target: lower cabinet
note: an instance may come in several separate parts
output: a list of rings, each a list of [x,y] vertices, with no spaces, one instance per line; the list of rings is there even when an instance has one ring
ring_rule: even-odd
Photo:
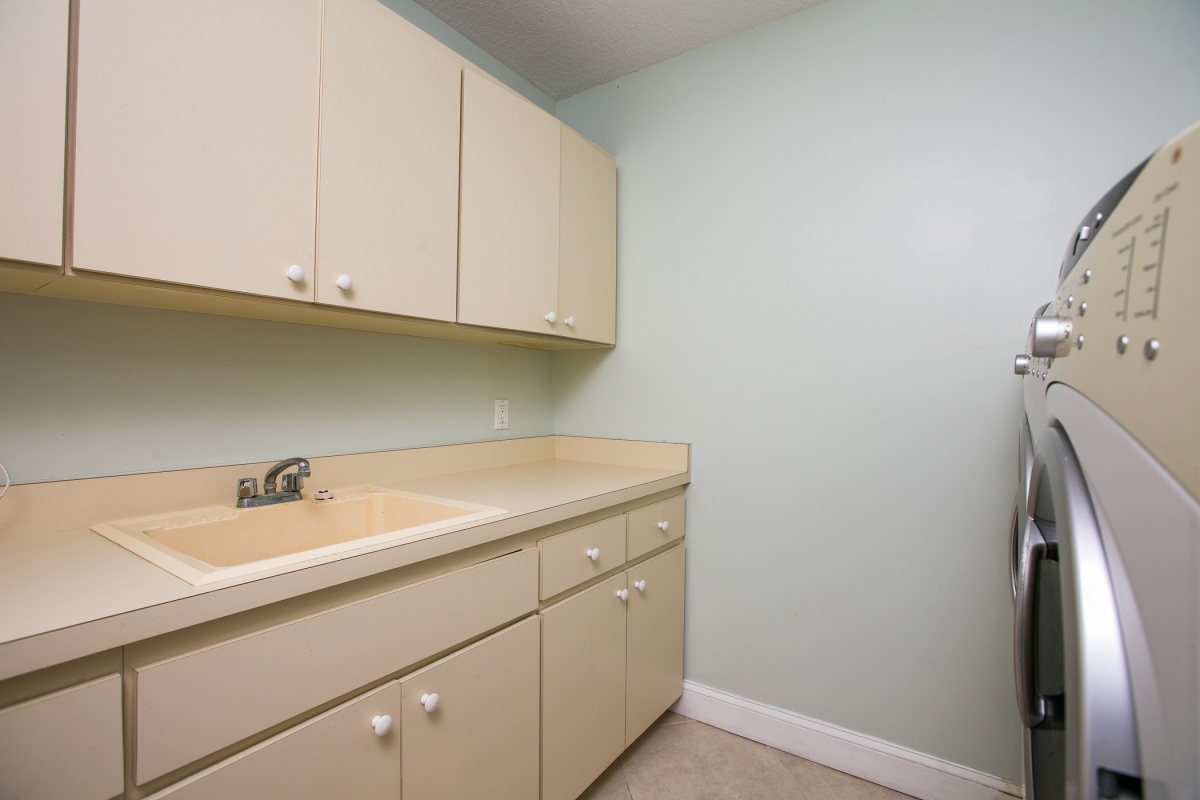
[[[574,800],[682,694],[685,549],[678,546],[542,611],[542,800]]]
[[[536,800],[539,786],[539,673],[540,632],[538,618],[531,617],[403,679],[402,733],[403,797],[407,800],[466,800],[473,797],[494,800]]]
[[[406,677],[388,683],[267,740],[160,792],[154,797],[175,800],[317,800],[351,796],[365,800],[398,800],[402,793],[405,800],[451,800],[486,797],[496,800],[533,800],[539,793],[539,685],[540,626],[533,616]]]
[[[123,791],[122,689],[120,676],[116,673],[0,709],[0,797],[4,800],[35,800],[39,798],[55,798],[59,800],[107,800]]]
[[[177,800],[295,800],[352,796],[366,800],[397,800],[401,791],[401,732],[398,723],[401,715],[401,682],[393,681],[284,732],[162,791],[153,797]],[[375,718],[387,716],[393,720],[389,730],[379,723]]]
[[[679,697],[682,692],[685,552],[682,542],[648,550],[655,555],[631,565],[624,558],[627,515],[621,514],[473,566],[144,664],[162,642],[125,647],[123,676],[115,671],[105,676],[0,708],[0,800],[52,797],[67,800],[111,800],[131,784],[144,800],[320,800],[337,797],[385,800],[574,800]],[[651,533],[682,528],[681,507],[673,525],[649,527],[674,499],[646,508],[642,527]],[[537,611],[539,563],[546,594],[566,598]],[[213,764],[216,754],[257,742]],[[190,769],[196,771],[163,789],[165,781]],[[440,655],[448,654],[406,675],[400,672]],[[126,759],[124,742],[135,744]]]

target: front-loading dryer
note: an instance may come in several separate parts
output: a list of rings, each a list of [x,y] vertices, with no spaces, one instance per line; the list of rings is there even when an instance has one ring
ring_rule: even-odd
[[[1018,706],[1024,730],[1026,800],[1142,797],[1157,800],[1200,800],[1200,164],[1200,124],[1160,148],[1104,196],[1071,234],[1054,299],[1036,312],[1015,372],[1023,376],[1025,409],[1018,433],[1020,482],[1013,509],[1011,563],[1014,604],[1014,667]]]

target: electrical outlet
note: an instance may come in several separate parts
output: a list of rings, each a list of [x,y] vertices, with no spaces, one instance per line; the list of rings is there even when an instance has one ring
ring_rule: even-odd
[[[506,430],[509,428],[508,399],[495,399],[494,426],[494,430]]]

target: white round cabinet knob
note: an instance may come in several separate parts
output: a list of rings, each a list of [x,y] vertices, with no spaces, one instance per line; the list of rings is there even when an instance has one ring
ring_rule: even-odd
[[[634,583],[635,588],[640,592],[644,592],[646,587],[646,580],[639,580]]]
[[[336,279],[335,283],[338,288],[344,291],[350,290],[353,286],[353,279],[347,274],[342,274]]]
[[[585,556],[590,559],[594,562],[597,561],[600,555],[600,551],[599,548],[592,548],[585,551]]]
[[[371,725],[376,735],[381,737],[386,735],[391,729],[393,721],[391,715],[375,715],[371,721]]]
[[[295,283],[301,283],[305,278],[305,270],[299,265],[294,264],[289,267],[286,272],[286,277],[291,281]]]
[[[437,709],[440,699],[438,694],[434,693],[426,693],[421,696],[420,701],[426,712],[431,713]]]
[[[553,324],[557,321],[557,316],[555,312],[551,312],[546,314],[544,318],[548,323]]]
[[[568,327],[574,327],[575,323],[575,320],[573,316],[568,316],[564,321]]]
[[[657,524],[657,526],[661,531],[666,532],[669,530],[669,521],[662,521]]]
[[[627,601],[629,594],[627,589],[621,589],[616,591],[616,596],[623,601]]]

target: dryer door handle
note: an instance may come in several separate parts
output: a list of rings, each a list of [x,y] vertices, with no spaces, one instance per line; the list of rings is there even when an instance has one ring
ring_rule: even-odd
[[[1033,639],[1034,635],[1034,585],[1038,562],[1045,558],[1047,550],[1046,543],[1036,523],[1024,513],[1023,508],[1018,508],[1014,526],[1017,539],[1015,573],[1014,642],[1014,670],[1019,714],[1023,725],[1028,728],[1035,727],[1045,719],[1045,700],[1034,689]]]

